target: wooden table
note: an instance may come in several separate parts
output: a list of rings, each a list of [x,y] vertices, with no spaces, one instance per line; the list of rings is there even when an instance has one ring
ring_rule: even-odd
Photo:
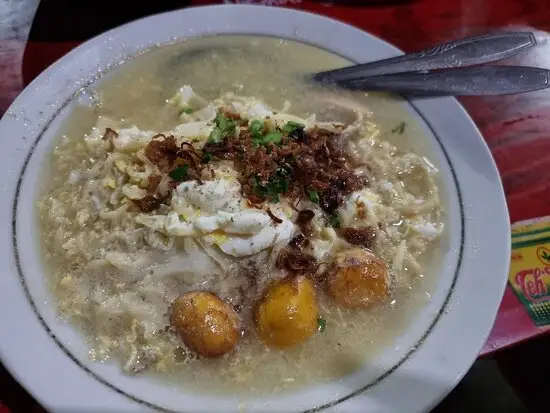
[[[550,37],[546,32],[550,27],[550,3],[545,0],[468,0],[454,1],[432,0],[343,1],[323,2],[300,0],[241,1],[241,3],[264,3],[310,11],[330,16],[370,32],[409,52],[451,39],[503,29],[529,30],[535,32],[540,45],[537,49],[513,59],[509,63],[550,68]],[[36,0],[0,0],[0,113],[4,112],[23,87],[51,63],[84,40],[107,29],[145,15],[191,5],[221,3],[222,1],[203,0],[185,1],[165,0],[159,4],[97,0],[93,2],[77,2],[70,0],[42,0],[27,40],[27,35],[37,4]],[[481,130],[494,155],[503,180],[512,222],[539,216],[550,215],[549,181],[546,174],[550,167],[550,90],[515,96],[479,98],[465,98],[460,100]],[[482,351],[481,356],[549,331],[535,326],[511,289],[507,287],[493,330]]]

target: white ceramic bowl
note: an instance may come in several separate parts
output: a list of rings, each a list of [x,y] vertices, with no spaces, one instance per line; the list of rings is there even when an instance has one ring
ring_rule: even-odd
[[[254,6],[215,6],[182,10],[145,18],[110,31],[85,43],[55,63],[22,92],[0,122],[3,149],[0,154],[4,174],[0,192],[0,218],[5,228],[0,237],[1,268],[0,287],[0,351],[3,362],[12,374],[49,410],[63,412],[130,412],[154,410],[184,412],[237,412],[244,407],[244,411],[281,412],[325,411],[344,412],[417,412],[429,410],[449,392],[474,361],[492,326],[506,282],[510,251],[508,214],[498,172],[482,137],[462,107],[452,98],[427,99],[415,102],[409,107],[424,125],[441,171],[449,207],[449,248],[444,257],[440,280],[431,300],[392,347],[363,369],[339,381],[320,385],[275,397],[252,398],[215,396],[173,390],[149,379],[125,377],[115,364],[97,364],[88,360],[86,346],[82,338],[71,326],[58,321],[44,278],[38,245],[34,202],[44,158],[49,152],[57,123],[61,121],[66,107],[76,92],[110,67],[148,47],[185,38],[224,33],[259,34],[298,40],[324,48],[358,63],[398,55],[400,51],[387,43],[350,26],[321,16],[285,9]]]

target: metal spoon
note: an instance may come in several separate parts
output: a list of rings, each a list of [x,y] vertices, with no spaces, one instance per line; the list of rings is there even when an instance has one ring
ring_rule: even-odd
[[[319,73],[312,76],[315,81],[327,82],[354,89],[391,91],[400,93],[428,95],[493,95],[519,93],[542,89],[549,87],[549,72],[545,69],[525,67],[479,67],[465,68],[465,66],[477,65],[507,58],[536,46],[535,36],[529,32],[504,32],[457,40],[418,52],[387,59]]]
[[[351,89],[360,90],[390,91],[409,95],[422,96],[470,96],[493,95],[513,94],[539,90],[550,87],[550,71],[546,69],[516,66],[490,66],[486,67],[471,67],[433,71],[408,72],[376,76],[368,76],[361,78],[337,82],[338,85]]]
[[[445,43],[417,52],[343,68],[317,73],[312,77],[318,81],[337,82],[354,78],[402,72],[462,67],[482,64],[501,60],[523,52],[535,46],[537,42],[532,32],[503,32],[465,38]]]

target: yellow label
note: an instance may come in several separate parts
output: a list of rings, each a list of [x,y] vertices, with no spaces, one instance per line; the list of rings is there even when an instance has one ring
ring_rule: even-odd
[[[550,216],[539,219],[515,224],[512,229],[512,252],[509,282],[519,299],[525,307],[536,325],[542,327],[550,324]]]

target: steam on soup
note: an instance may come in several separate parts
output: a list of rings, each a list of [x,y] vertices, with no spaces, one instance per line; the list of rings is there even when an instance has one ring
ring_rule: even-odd
[[[429,256],[443,231],[436,169],[422,151],[422,134],[397,101],[388,97],[344,92],[306,83],[300,74],[346,65],[343,59],[314,47],[277,39],[234,36],[198,39],[153,50],[121,66],[93,86],[94,106],[76,106],[56,145],[39,207],[50,284],[58,300],[60,314],[83,330],[89,342],[91,357],[97,360],[116,359],[128,374],[157,373],[188,386],[221,390],[269,390],[329,379],[354,371],[394,340],[416,309],[427,301],[432,273]]]

